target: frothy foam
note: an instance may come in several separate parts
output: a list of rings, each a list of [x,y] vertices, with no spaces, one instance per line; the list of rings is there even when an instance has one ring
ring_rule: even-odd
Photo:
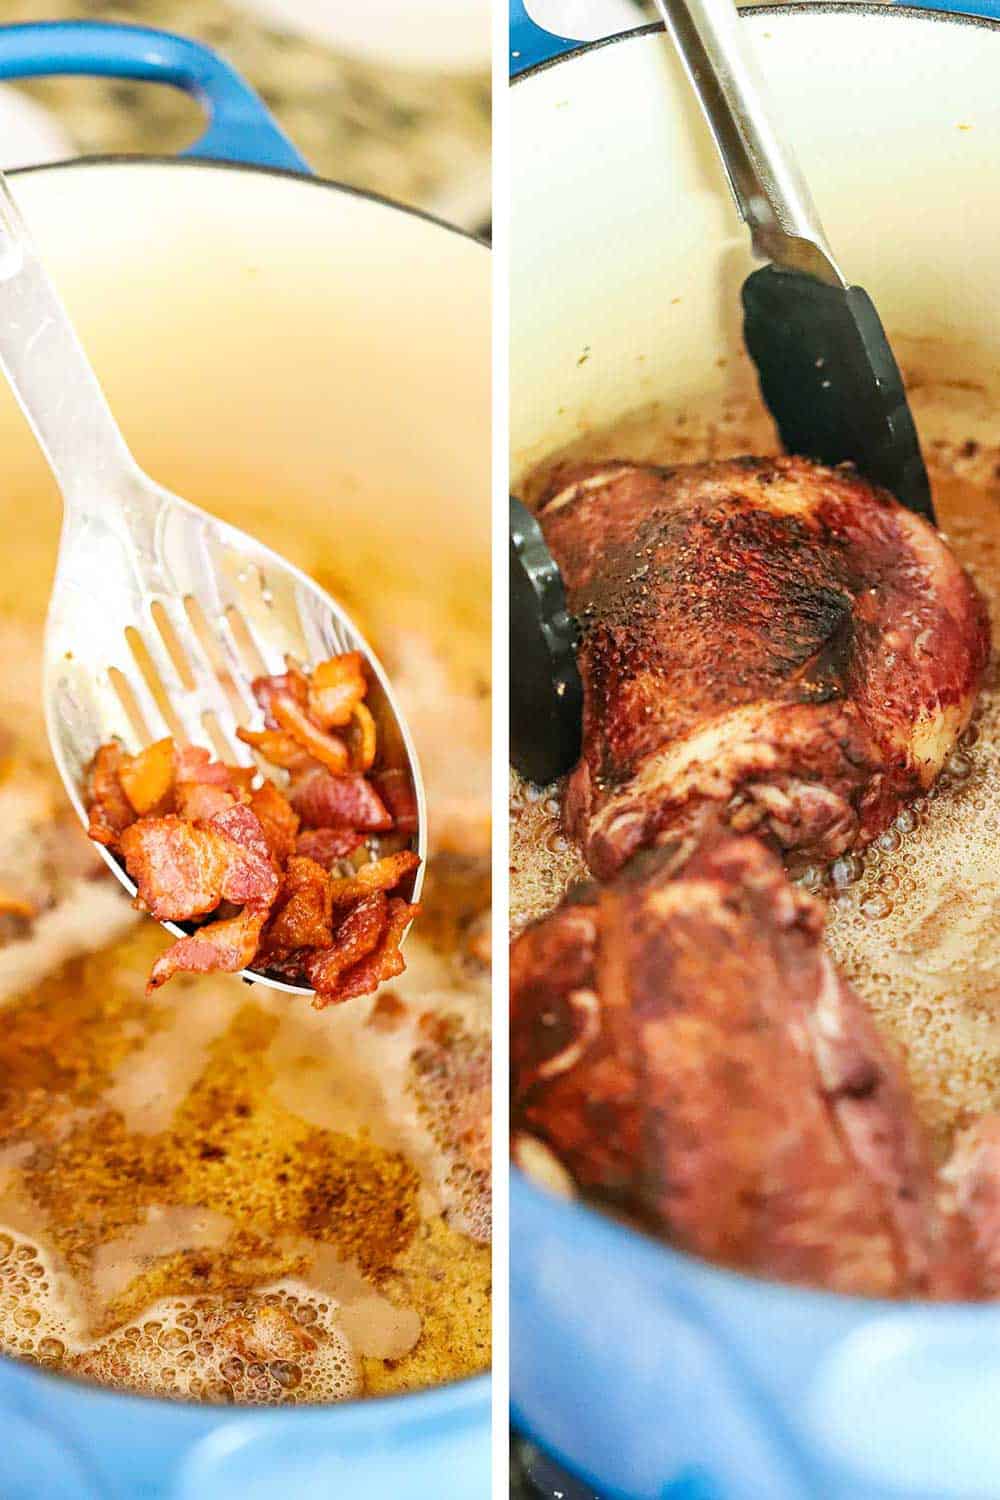
[[[59,1368],[142,1394],[246,1404],[279,1404],[338,1401],[358,1393],[358,1364],[349,1336],[339,1322],[337,1304],[304,1283],[289,1279],[223,1305],[218,1298],[162,1298],[139,1317],[100,1339],[88,1338],[79,1315],[69,1312],[60,1274],[44,1251],[17,1232],[0,1230],[0,1339],[7,1350],[51,1368]]]
[[[491,1220],[489,1165],[489,1060],[488,989],[455,988],[453,961],[432,951],[414,932],[407,946],[407,972],[393,983],[389,1002],[368,1001],[320,1012],[302,1006],[289,1014],[282,997],[264,999],[266,1008],[287,1011],[267,1053],[272,1072],[272,1092],[286,1110],[307,1122],[329,1130],[353,1132],[360,1124],[374,1144],[403,1154],[420,1172],[430,1203],[445,1211],[451,1225],[482,1243],[489,1239]]]
[[[839,888],[830,880],[823,887],[829,899],[828,943],[834,956],[903,1053],[920,1108],[944,1151],[955,1133],[979,1113],[1000,1107],[1000,912],[996,851],[1000,834],[1000,674],[994,658],[972,725],[929,797],[905,810],[890,832],[853,864]],[[996,451],[961,445],[936,450],[935,491],[943,529],[984,594],[990,609],[995,639],[1000,639],[1000,538],[997,527],[1000,492]]]

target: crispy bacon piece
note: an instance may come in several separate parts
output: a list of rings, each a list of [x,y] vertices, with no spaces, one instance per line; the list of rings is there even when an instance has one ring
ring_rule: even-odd
[[[247,902],[257,906],[270,905],[275,898],[279,885],[279,878],[262,825],[250,805],[237,804],[212,817],[207,826],[218,832],[240,850],[240,857],[233,857],[224,898],[237,903]]]
[[[388,769],[373,774],[370,781],[379,796],[385,804],[391,817],[394,830],[400,834],[413,835],[417,830],[417,805],[415,791],[409,771],[401,769]]]
[[[354,876],[331,880],[330,884],[332,904],[338,908],[362,899],[374,891],[390,891],[395,889],[404,879],[415,871],[421,861],[413,851],[403,850],[361,867]]]
[[[206,924],[191,935],[178,940],[154,962],[146,992],[151,993],[178,972],[206,973],[211,972],[237,972],[250,966],[256,955],[267,912],[247,907],[233,917]]]
[[[281,866],[295,850],[300,818],[286,798],[271,781],[265,780],[262,785],[251,794],[250,807],[259,820],[272,855]]]
[[[377,729],[374,717],[366,705],[360,702],[355,708],[353,716],[354,735],[351,748],[352,762],[355,770],[362,772],[369,771],[374,763],[377,749]]]
[[[419,912],[419,905],[407,903],[400,898],[390,898],[388,905],[388,921],[386,930],[377,948],[342,974],[338,982],[336,997],[338,1003],[373,992],[384,982],[404,972],[405,964],[399,947],[406,928]],[[313,1006],[321,1008],[330,1001],[318,993]]]
[[[175,804],[178,814],[191,821],[207,821],[236,804],[232,793],[220,786],[191,781],[177,783],[176,789]]]
[[[268,728],[276,729],[280,726],[273,713],[274,702],[279,697],[289,698],[301,708],[307,709],[309,699],[309,682],[302,672],[293,666],[284,674],[259,677],[252,682],[252,690],[258,703],[263,710]]]
[[[124,757],[119,772],[121,786],[135,813],[139,815],[165,811],[173,788],[176,765],[176,754],[173,740],[167,737],[152,744],[134,757]]]
[[[346,727],[351,721],[357,707],[367,695],[367,684],[363,670],[363,657],[359,651],[346,652],[321,664],[311,674],[308,690],[308,708],[311,716],[320,727],[327,729]]]
[[[399,947],[404,931],[420,908],[397,898],[387,899],[380,890],[354,906],[339,928],[332,949],[311,957],[306,968],[307,979],[316,991],[314,1006],[320,1008],[374,991],[383,981],[397,976],[405,967]]]
[[[121,850],[128,872],[138,887],[138,900],[157,920],[185,920],[213,911],[223,899],[242,905],[248,902],[265,909],[277,894],[278,880],[259,821],[248,807],[233,805],[206,823],[192,823],[176,815],[142,819],[128,827],[121,839]]]
[[[125,752],[116,741],[99,747],[90,770],[89,821],[88,834],[94,841],[112,848],[116,847],[122,834],[136,820],[136,814],[123,789],[120,778],[120,772],[125,759]]]
[[[277,694],[271,701],[271,710],[279,728],[299,744],[306,753],[336,775],[346,773],[350,767],[350,755],[346,744],[341,738],[316,726],[306,712],[288,695]]]
[[[306,976],[317,994],[321,1006],[338,999],[338,984],[342,974],[371,953],[378,947],[388,927],[388,901],[383,891],[376,891],[358,902],[343,919],[330,946],[310,956],[305,965]]]
[[[127,870],[137,886],[137,901],[159,920],[183,920],[210,912],[220,903],[228,860],[226,844],[219,835],[194,825],[176,814],[158,818],[145,818],[133,824],[122,837],[120,846]]]
[[[208,820],[237,802],[246,800],[254,773],[253,768],[229,766],[211,759],[210,752],[202,746],[188,746],[181,748],[176,757],[175,809],[181,816],[194,820]]]
[[[185,744],[176,754],[176,776],[179,781],[186,781],[215,786],[234,792],[237,788],[246,784],[247,778],[254,778],[252,768],[230,766],[213,759],[209,750],[202,746]]]
[[[323,867],[309,858],[293,855],[288,860],[276,909],[263,935],[261,946],[262,955],[268,957],[272,955],[286,957],[300,949],[327,948],[333,941],[330,879]]]
[[[272,729],[254,731],[243,728],[237,728],[237,737],[259,753],[272,764],[290,771],[303,771],[311,765],[310,759],[298,742],[282,730]]]
[[[290,799],[306,826],[348,828],[363,832],[385,832],[393,827],[393,819],[377,791],[365,777],[358,775],[335,776],[321,769],[313,769],[294,783],[290,790]]]
[[[364,833],[349,829],[320,828],[303,830],[298,835],[295,846],[296,852],[317,862],[327,870],[331,870],[334,865],[351,855],[364,841]]]

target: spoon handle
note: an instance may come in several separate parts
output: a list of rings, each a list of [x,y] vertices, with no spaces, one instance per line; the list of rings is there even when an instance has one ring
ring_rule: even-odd
[[[657,7],[682,59],[722,159],[739,211],[749,228],[755,253],[783,269],[805,272],[826,283],[846,288],[847,283],[837,266],[804,177],[795,158],[775,124],[764,83],[731,0],[656,0]]]
[[[67,313],[40,260],[5,177],[0,172],[0,364],[60,486],[68,512],[96,510],[109,499],[122,494],[136,467]]]

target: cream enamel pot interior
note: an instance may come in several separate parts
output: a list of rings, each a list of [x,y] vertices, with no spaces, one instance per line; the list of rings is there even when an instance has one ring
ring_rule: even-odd
[[[936,1500],[997,1494],[1000,1434],[993,1418],[1000,1381],[1000,1308],[887,1305],[799,1291],[734,1275],[683,1257],[589,1210],[545,1195],[514,1172],[511,1208],[511,1389],[516,1422],[605,1496],[640,1500],[853,1500],[904,1495]],[[577,437],[658,400],[666,412],[717,411],[728,399],[752,397],[754,377],[740,346],[738,287],[753,263],[720,166],[678,61],[658,27],[577,50],[547,64],[539,60],[565,49],[532,32],[515,0],[514,69],[535,62],[512,89],[511,447],[513,488],[531,467]],[[933,387],[938,426],[925,437],[997,435],[1000,430],[1000,204],[1000,26],[992,20],[898,8],[807,4],[742,13],[841,264],[872,293],[913,390],[918,425]]]
[[[202,162],[78,162],[14,176],[15,193],[141,465],[192,500],[234,518],[301,563],[296,517],[324,515],[343,557],[343,572],[374,568],[386,591],[425,599],[428,624],[457,589],[489,601],[490,259],[483,245],[418,215],[308,177]],[[298,1494],[439,1497],[442,1473],[451,1473],[471,1500],[488,1494],[490,1426],[488,1376],[395,1398],[325,1407],[248,1411],[134,1398],[3,1360],[0,1364],[0,1488],[5,1500],[226,1500],[267,1500]],[[0,608],[24,615],[26,596],[41,619],[58,536],[59,498],[7,388],[0,390],[0,514],[7,566],[0,577]]]

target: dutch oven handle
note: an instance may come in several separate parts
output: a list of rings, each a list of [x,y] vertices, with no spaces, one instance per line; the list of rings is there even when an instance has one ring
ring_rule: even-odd
[[[946,4],[938,0],[896,0],[896,3],[911,4],[921,9],[971,15],[1000,20],[1000,0],[947,0]]]
[[[139,26],[83,21],[23,24],[0,27],[0,78],[11,79],[51,75],[89,75],[170,84],[194,96],[210,116],[207,130],[183,155],[309,173],[310,167],[281,130],[259,97],[219,55],[205,46],[178,35]]]
[[[553,60],[581,46],[580,42],[548,32],[534,22],[528,14],[523,0],[509,0],[510,74],[513,78],[535,66]]]

